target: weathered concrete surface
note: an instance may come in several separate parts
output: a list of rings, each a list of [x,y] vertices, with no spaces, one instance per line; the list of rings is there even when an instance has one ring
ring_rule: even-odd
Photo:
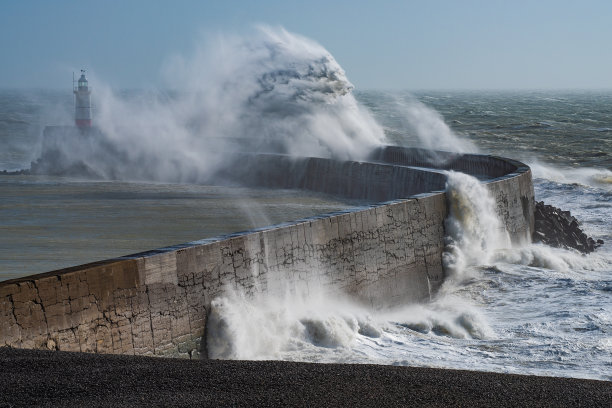
[[[531,233],[534,229],[534,222],[535,198],[531,172],[527,166],[520,162],[500,157],[487,155],[465,154],[442,152],[413,148],[405,148],[394,146],[385,146],[377,149],[371,154],[370,158],[381,162],[406,166],[428,167],[434,169],[464,172],[477,177],[484,181],[496,202],[497,212],[510,235],[513,242],[528,242],[531,238]]]
[[[502,177],[514,172],[520,168],[524,167],[524,164],[508,159],[495,156],[475,154],[464,154],[429,150],[417,148],[408,148],[396,146],[381,146],[373,151],[369,157],[370,161],[375,161],[392,164],[397,164],[407,166],[423,167],[431,169],[450,170],[462,172],[476,176],[486,176],[486,178],[493,178]]]
[[[337,161],[328,159],[308,157],[295,157],[271,154],[260,154],[256,155],[243,155],[237,158],[237,164],[222,170],[213,178],[218,181],[232,181],[251,186],[292,189],[296,188],[334,195],[346,198],[365,200],[369,202],[379,202],[409,197],[416,194],[430,192],[444,189],[446,178],[442,173],[390,163],[375,163],[348,161]]]
[[[2,344],[25,348],[57,348],[61,350],[127,354],[198,354],[200,350],[196,342],[204,333],[207,304],[228,287],[242,290],[246,293],[271,292],[305,281],[317,281],[331,292],[338,291],[349,293],[375,307],[428,298],[431,287],[436,288],[443,279],[439,253],[443,246],[443,225],[446,209],[443,194],[390,204],[236,236],[221,240],[153,253],[138,254],[128,258],[99,263],[0,283],[0,321]]]
[[[495,199],[497,213],[504,225],[514,243],[530,242],[532,232],[534,228],[534,216],[535,200],[531,172],[528,168],[524,173],[513,173],[507,176],[493,180],[486,184],[490,192]]]
[[[206,314],[211,301],[229,288],[240,290],[250,295],[260,292],[273,293],[314,281],[328,293],[343,292],[375,308],[426,299],[444,280],[441,258],[444,234],[443,222],[447,212],[445,194],[441,192],[420,194],[404,200],[402,194],[412,194],[410,188],[397,187],[393,183],[417,180],[423,188],[440,186],[440,173],[411,169],[401,164],[339,163],[323,159],[290,160],[263,155],[265,164],[251,182],[284,188],[296,187],[345,193],[354,198],[372,199],[378,197],[390,198],[388,191],[394,191],[399,199],[353,210],[214,239],[205,240],[0,283],[0,345],[24,348],[43,348],[101,353],[167,355],[197,357],[205,351],[200,341],[206,329]],[[515,173],[492,180],[488,185],[496,199],[498,211],[515,240],[529,236],[533,226],[533,188],[529,169],[511,163],[507,169]],[[473,171],[486,173],[488,161],[478,159]],[[313,181],[325,175],[329,181],[319,188]],[[279,171],[285,172],[289,176],[271,179]],[[329,186],[349,182],[352,188]],[[296,164],[302,171],[293,173],[288,170]],[[361,178],[376,185],[369,187]]]

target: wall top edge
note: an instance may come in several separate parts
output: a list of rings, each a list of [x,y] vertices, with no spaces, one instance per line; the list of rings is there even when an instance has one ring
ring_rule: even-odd
[[[30,282],[43,278],[67,274],[73,272],[108,266],[118,263],[137,260],[162,254],[199,246],[212,245],[224,241],[251,235],[312,222],[322,219],[328,219],[362,211],[424,199],[446,193],[442,190],[416,194],[403,198],[352,207],[345,210],[320,214],[292,221],[226,234],[146,251],[70,267],[8,280],[0,281],[0,286]],[[465,154],[471,156],[487,157],[509,163],[516,168],[513,172],[499,177],[482,181],[485,185],[520,176],[532,170],[525,164],[515,160],[493,155]],[[446,152],[442,152],[459,156],[461,154]],[[397,146],[393,148],[402,148]]]

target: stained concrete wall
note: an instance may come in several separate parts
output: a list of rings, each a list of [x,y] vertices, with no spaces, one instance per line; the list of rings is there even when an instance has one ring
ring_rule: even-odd
[[[440,173],[425,174],[420,170],[396,164],[349,163],[343,164],[323,159],[291,160],[285,157],[263,156],[252,160],[259,166],[245,166],[251,171],[233,174],[241,178],[257,167],[262,171],[248,181],[261,185],[306,188],[341,194],[344,190],[353,198],[391,198],[380,190],[392,189],[399,199],[357,209],[218,238],[205,240],[0,283],[0,344],[25,348],[45,348],[91,352],[164,355],[196,357],[206,352],[201,340],[205,332],[207,311],[211,300],[230,288],[242,290],[247,294],[281,291],[304,282],[316,282],[329,293],[344,292],[374,307],[428,299],[441,283],[444,276],[441,261],[444,233],[443,222],[447,212],[445,195],[441,192],[425,193],[405,199],[401,194],[415,194],[413,187],[396,187],[396,183],[421,181],[422,188],[439,188]],[[532,220],[533,190],[530,171],[526,167],[511,163],[511,174],[492,180],[488,185],[496,197],[498,208],[509,230],[519,237],[529,231]],[[329,186],[351,183],[352,188]],[[281,171],[288,176],[274,179]],[[328,183],[315,183],[325,177]]]
[[[436,151],[417,148],[407,148],[396,146],[382,146],[373,150],[369,156],[369,161],[381,162],[391,164],[398,164],[406,166],[424,167],[433,169],[452,170],[462,172],[476,176],[484,176],[489,179],[507,175],[515,171],[520,168],[524,168],[525,164],[508,159],[489,155],[469,154],[464,154]]]
[[[496,156],[471,154],[462,154],[427,150],[415,148],[406,148],[395,146],[384,146],[374,150],[370,156],[370,160],[387,164],[406,166],[427,167],[433,169],[462,172],[479,177],[485,183],[496,202],[497,212],[510,235],[513,242],[525,242],[529,240],[534,229],[534,215],[535,207],[534,190],[530,168],[522,163],[514,160]]]
[[[416,194],[444,189],[446,177],[441,173],[394,164],[331,160],[322,158],[299,158],[275,154],[241,155],[235,158],[236,164],[225,169],[215,176],[216,181],[236,182],[244,185],[271,188],[297,189],[308,190],[348,198],[364,200],[371,203],[409,197]]]

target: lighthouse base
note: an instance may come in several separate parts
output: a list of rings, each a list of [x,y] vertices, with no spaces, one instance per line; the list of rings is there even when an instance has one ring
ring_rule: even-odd
[[[100,166],[93,164],[101,157],[107,158],[111,161],[121,157],[120,151],[107,141],[100,129],[94,127],[52,126],[46,126],[43,132],[43,137],[41,155],[37,160],[31,163],[30,174],[37,174],[68,176],[74,176],[90,178],[111,178],[113,176],[100,171]]]

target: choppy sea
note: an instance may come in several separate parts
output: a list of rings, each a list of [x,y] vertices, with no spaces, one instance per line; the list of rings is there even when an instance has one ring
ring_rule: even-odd
[[[458,148],[513,158],[529,164],[534,172],[536,199],[568,210],[579,220],[587,234],[606,243],[590,255],[538,245],[492,247],[482,256],[471,256],[460,277],[449,282],[431,302],[387,311],[366,310],[348,301],[314,296],[288,299],[244,299],[238,294],[215,301],[215,312],[228,329],[220,338],[211,339],[211,353],[224,358],[260,359],[264,358],[327,362],[348,362],[440,367],[612,380],[612,92],[579,91],[487,92],[406,92],[358,91],[354,95],[383,128],[388,143],[450,149]],[[116,256],[351,207],[351,203],[329,197],[295,192],[123,180],[117,181],[95,181],[31,175],[0,175],[0,280]],[[42,127],[72,109],[71,95],[61,91],[0,91],[0,171],[27,168],[40,152]]]

